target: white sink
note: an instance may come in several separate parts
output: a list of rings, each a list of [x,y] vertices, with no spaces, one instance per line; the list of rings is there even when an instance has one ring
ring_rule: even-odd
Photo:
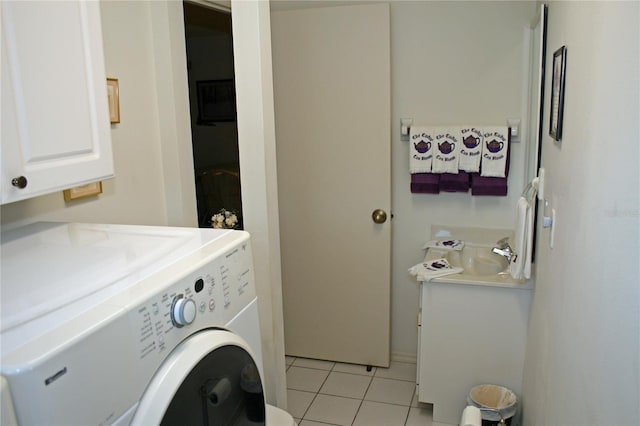
[[[462,267],[466,275],[486,276],[491,275],[497,275],[507,271],[509,263],[505,257],[491,252],[492,246],[468,243],[459,251],[447,251],[435,249],[429,249],[427,253],[427,259],[446,258],[452,267]]]
[[[427,250],[424,260],[428,261],[440,258],[446,258],[451,266],[464,269],[461,273],[442,276],[432,279],[432,282],[442,284],[452,284],[475,285],[521,289],[530,289],[533,284],[532,280],[514,279],[510,274],[508,261],[505,257],[491,252],[492,248],[497,245],[497,241],[507,237],[509,245],[513,248],[513,231],[509,229],[477,228],[473,227],[455,227],[443,225],[431,225],[430,240],[456,239],[465,242],[462,251],[448,251],[431,248]]]

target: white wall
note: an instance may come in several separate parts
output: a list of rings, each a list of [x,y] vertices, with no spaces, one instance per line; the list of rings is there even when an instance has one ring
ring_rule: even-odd
[[[152,23],[149,2],[122,2],[102,1],[101,8],[106,72],[107,77],[119,78],[121,123],[111,126],[114,158],[115,178],[103,182],[103,194],[69,203],[64,202],[62,192],[2,206],[1,210],[2,230],[38,220],[52,220],[161,225],[192,226],[197,223],[193,178],[189,187],[184,187],[184,178],[173,179],[175,175],[170,169],[178,163],[180,156],[164,151],[161,141],[165,136],[161,127],[159,111],[163,106],[158,94],[157,81],[159,77],[164,86],[170,86],[174,97],[181,93],[162,76],[157,77],[154,41],[155,35],[169,32],[167,25]],[[172,119],[174,123],[171,140],[175,141],[191,137],[180,133],[185,129],[176,131],[175,122],[181,118],[174,115]],[[169,187],[165,181],[166,175],[178,183],[179,191]],[[192,174],[190,143],[188,147],[187,171]],[[172,208],[172,204],[180,204],[179,210]],[[175,202],[177,192],[182,201]],[[186,120],[186,131],[190,124]],[[177,103],[172,98],[171,105]]]
[[[551,64],[553,52],[564,44],[567,48],[566,91],[562,142],[557,143],[548,136],[551,73],[547,73],[542,162],[547,177],[546,196],[557,213],[554,249],[549,248],[550,231],[538,226],[537,277],[531,312],[524,380],[523,414],[526,425],[640,425],[640,279],[639,264],[640,218],[639,135],[640,59],[640,2],[551,2],[548,14],[547,64]]]
[[[409,188],[410,176],[408,172],[408,142],[400,142],[400,118],[412,118],[417,125],[442,125],[469,124],[506,125],[506,118],[519,117],[525,120],[523,92],[528,84],[523,67],[525,29],[536,15],[535,2],[403,2],[391,2],[392,114],[392,183],[393,201],[392,284],[392,350],[395,356],[415,357],[417,345],[416,316],[418,308],[418,287],[414,279],[407,273],[407,269],[420,261],[425,254],[420,248],[428,238],[431,224],[500,228],[512,228],[516,201],[524,187],[524,164],[526,152],[526,141],[512,146],[508,197],[474,197],[469,193],[411,194]]]
[[[193,226],[197,225],[192,145],[191,140],[188,86],[183,6],[181,1],[169,0],[148,2],[151,19],[151,38],[155,72],[155,88],[157,96],[157,106],[159,121],[159,131],[163,170],[162,174],[164,187],[165,205],[169,225],[178,226]]]

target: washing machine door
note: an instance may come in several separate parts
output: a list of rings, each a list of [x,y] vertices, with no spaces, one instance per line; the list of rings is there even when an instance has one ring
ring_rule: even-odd
[[[168,357],[154,376],[143,396],[131,423],[133,425],[265,425],[265,406],[260,375],[249,345],[240,337],[228,331],[216,330],[204,330],[193,335],[180,344]]]

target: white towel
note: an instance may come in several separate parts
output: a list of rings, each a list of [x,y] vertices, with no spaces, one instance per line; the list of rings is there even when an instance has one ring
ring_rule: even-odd
[[[435,136],[434,157],[433,155],[432,170],[433,173],[443,173],[458,174],[460,135],[459,128],[439,127],[441,128],[434,128]]]
[[[459,170],[467,172],[480,172],[480,164],[483,142],[483,136],[482,132],[479,128],[470,126],[463,126],[460,131],[461,135],[460,155],[459,164]]]
[[[524,276],[524,264],[528,254],[526,250],[528,238],[527,231],[528,227],[527,221],[529,209],[529,204],[526,198],[520,197],[517,203],[516,212],[516,220],[514,236],[514,245],[513,249],[517,255],[511,262],[510,267],[510,274],[515,279],[522,279]]]
[[[534,203],[535,197],[529,202],[529,206],[527,211],[526,226],[526,232],[527,236],[526,243],[526,251],[527,255],[525,259],[524,268],[524,278],[527,279],[531,278],[531,273],[533,250],[533,237],[535,225],[534,220]]]
[[[455,267],[451,267],[447,260],[442,258],[425,262],[415,265],[408,270],[411,275],[416,276],[416,281],[429,281],[435,278],[448,275],[459,273],[463,271],[463,268]]]
[[[432,159],[434,143],[434,137],[431,128],[418,126],[412,126],[410,129],[410,146],[409,150],[410,158],[410,165],[409,169],[411,174],[418,173],[430,173],[432,169]]]
[[[508,131],[508,127],[487,127],[483,128],[483,137],[481,167],[481,176],[486,177],[506,177],[505,171],[506,169],[507,153],[509,148]]]
[[[422,247],[423,249],[432,248],[449,251],[460,251],[464,247],[464,243],[462,240],[450,239],[443,240],[433,240],[429,241]]]

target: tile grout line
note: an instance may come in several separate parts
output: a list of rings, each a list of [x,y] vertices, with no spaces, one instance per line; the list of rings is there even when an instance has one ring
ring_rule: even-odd
[[[406,426],[410,415],[411,413],[412,403],[414,398],[416,394],[416,390],[414,386],[414,390],[412,394],[411,400],[409,404],[409,408],[406,415],[404,423],[404,426]]]
[[[333,362],[331,367],[329,370],[319,369],[316,370],[328,371],[327,375],[323,382],[314,396],[301,419],[301,421],[305,420],[305,417],[314,401],[315,401],[318,395],[324,395],[342,398],[346,398],[355,400],[359,401],[358,408],[351,423],[352,426],[355,421],[364,401],[364,398],[372,383],[375,373],[370,376],[365,374],[364,377],[369,376],[369,383],[362,397],[363,398],[352,398],[339,395],[325,394],[321,393],[322,388],[327,381],[329,377],[333,372],[355,376],[364,376],[362,375],[338,371],[334,370],[338,362]],[[310,368],[308,367],[302,367],[298,366],[298,368]],[[293,363],[290,365],[293,366]]]
[[[316,421],[304,418],[319,395],[323,395],[341,398],[351,399],[360,401],[358,407],[350,426],[355,424],[356,419],[361,410],[367,394],[371,387],[375,378],[390,380],[401,382],[412,382],[414,381],[392,377],[384,377],[378,376],[379,370],[376,366],[376,370],[370,375],[336,370],[338,362],[331,362],[331,367],[327,369],[310,366],[293,365],[298,357],[293,357],[292,363],[287,366],[287,371],[292,367],[322,371],[326,371],[327,375],[319,386],[318,391],[314,392],[314,396],[301,417],[301,422],[305,420],[310,421]],[[334,372],[352,376],[369,377],[369,382],[362,398],[354,398],[341,395],[335,395],[328,393],[321,393],[322,388],[326,383],[329,377]],[[407,408],[407,413],[403,424],[406,426],[411,412],[412,404],[416,391],[415,386],[408,405],[378,401],[370,401],[377,403],[402,407]],[[331,425],[330,423],[318,422],[324,424]],[[305,392],[302,389],[296,391]],[[364,364],[362,367],[365,368]]]
[[[369,383],[366,390],[365,391],[359,405],[353,420],[350,424],[353,426],[357,418],[360,411],[365,400],[365,398],[373,382],[373,379],[378,371],[376,368],[376,371],[371,375]]]
[[[329,371],[327,375],[318,389],[310,403],[306,409],[300,421],[304,420],[310,408],[313,404],[317,397],[320,393],[320,391],[326,382],[335,365],[335,362]],[[326,371],[327,371],[327,370],[323,370]]]

